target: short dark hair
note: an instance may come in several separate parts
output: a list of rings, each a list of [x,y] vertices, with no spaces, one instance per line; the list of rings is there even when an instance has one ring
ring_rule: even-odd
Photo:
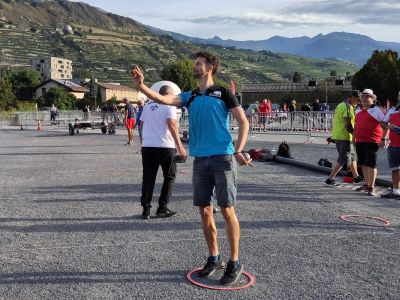
[[[212,65],[213,67],[213,69],[212,74],[214,75],[217,71],[219,63],[219,61],[218,57],[208,52],[204,51],[200,51],[195,54],[195,58],[201,57],[206,59],[208,63]]]
[[[173,89],[169,86],[167,85],[162,86],[159,90],[159,94],[163,95],[167,95],[169,90],[171,92],[173,93]]]
[[[361,96],[361,92],[358,90],[352,90],[349,95],[349,97],[359,97]]]

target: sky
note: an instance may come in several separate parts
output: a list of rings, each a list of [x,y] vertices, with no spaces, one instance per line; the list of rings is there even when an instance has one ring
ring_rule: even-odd
[[[378,41],[400,42],[400,0],[340,0],[303,0],[273,0],[269,1],[253,0],[132,0],[85,0],[81,1],[113,13],[131,18],[144,24],[158,28],[194,37],[207,38],[218,36],[224,39],[245,40],[260,40],[269,38],[276,35],[288,37],[308,36],[312,37],[320,33],[325,34],[336,31],[342,31],[366,35]]]

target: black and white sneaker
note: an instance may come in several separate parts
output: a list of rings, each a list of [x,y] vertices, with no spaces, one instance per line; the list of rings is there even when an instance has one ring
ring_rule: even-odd
[[[158,208],[156,212],[156,216],[160,218],[166,218],[171,217],[177,214],[177,212],[169,210],[168,208],[164,208],[162,209]]]
[[[220,284],[225,286],[226,285],[232,285],[236,283],[239,279],[241,274],[243,271],[243,265],[241,264],[237,265],[237,264],[230,261],[229,261],[227,265],[227,267],[223,276],[220,280]]]
[[[353,183],[359,183],[364,182],[364,178],[363,177],[359,175],[360,176],[358,176],[354,178],[353,179]]]
[[[333,179],[327,178],[325,182],[327,185],[336,186],[337,186],[335,179]]]
[[[391,199],[400,199],[400,195],[398,194],[394,194],[391,190],[389,193],[383,194],[381,196],[382,198]]]
[[[147,207],[143,207],[142,218],[143,219],[150,219],[150,210],[151,206],[145,206]]]
[[[205,277],[209,276],[213,274],[220,269],[222,269],[225,265],[221,258],[221,256],[218,261],[213,261],[211,257],[210,256],[207,260],[207,262],[204,266],[197,274],[200,277]]]

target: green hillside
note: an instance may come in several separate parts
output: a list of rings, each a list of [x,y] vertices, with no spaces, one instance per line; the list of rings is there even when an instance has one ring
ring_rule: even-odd
[[[28,1],[0,0],[0,65],[24,66],[29,64],[29,59],[38,56],[56,56],[72,59],[75,75],[91,73],[101,81],[110,81],[131,84],[129,73],[130,66],[138,64],[146,70],[146,76],[149,81],[160,80],[159,74],[164,65],[178,59],[189,58],[201,48],[217,53],[221,60],[220,77],[228,82],[231,78],[236,82],[238,89],[245,82],[261,83],[286,80],[295,71],[317,78],[325,78],[333,69],[341,76],[348,72],[353,73],[357,70],[357,66],[337,61],[318,60],[283,54],[276,54],[266,51],[257,52],[216,46],[201,46],[185,42],[179,42],[168,36],[156,36],[134,20],[109,13],[83,3],[63,1],[54,1],[41,4],[32,4]],[[71,24],[74,34],[64,34],[62,29],[65,24]]]

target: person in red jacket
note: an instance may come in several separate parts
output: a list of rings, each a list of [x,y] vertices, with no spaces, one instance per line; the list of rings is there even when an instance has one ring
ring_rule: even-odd
[[[377,98],[371,89],[365,89],[361,95],[361,100],[362,108],[356,111],[355,120],[354,138],[356,145],[356,151],[358,159],[358,165],[362,165],[362,170],[365,181],[364,185],[357,189],[359,191],[366,191],[369,196],[374,196],[374,187],[377,174],[377,169],[376,165],[378,148],[384,146],[384,130],[386,135],[386,130],[382,129],[381,124],[385,116],[381,108],[375,105]]]

